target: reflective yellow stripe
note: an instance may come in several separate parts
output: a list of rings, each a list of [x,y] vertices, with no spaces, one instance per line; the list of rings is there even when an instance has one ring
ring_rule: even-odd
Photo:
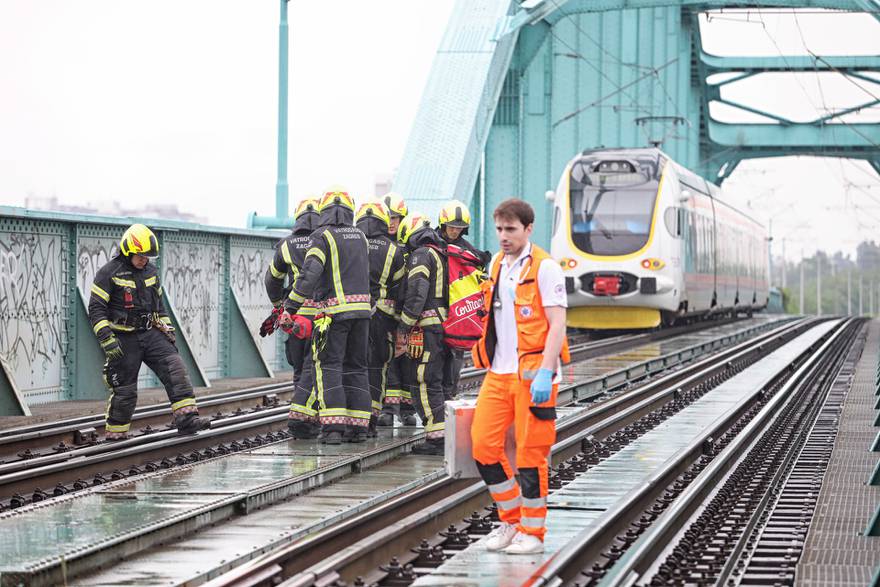
[[[346,410],[346,415],[350,417],[355,418],[369,420],[371,417],[372,413],[367,411],[353,410]],[[381,404],[379,408],[381,410]]]
[[[297,312],[297,315],[308,316],[314,316],[318,313],[318,309],[314,307],[301,306]]]
[[[157,281],[157,276],[152,276],[154,277],[147,278],[144,282],[147,287],[155,285]]]
[[[345,408],[321,408],[319,415],[322,417],[327,416],[342,416],[346,417],[349,416],[349,411]]]
[[[421,265],[410,269],[408,279],[412,279],[417,275],[424,275],[426,279],[429,279],[429,269],[425,266]]]
[[[392,277],[392,282],[396,282],[401,280],[404,276],[406,273],[406,269],[405,265],[404,265],[399,268],[399,269]]]
[[[91,293],[95,294],[106,302],[109,302],[110,298],[110,295],[96,284],[92,284],[91,289]]]
[[[301,303],[305,301],[305,297],[300,295],[295,292],[295,290],[291,289],[288,298],[292,301],[296,302]]]
[[[381,401],[372,400],[371,402],[371,406],[373,410],[377,411],[381,410],[383,405]]]
[[[371,312],[371,306],[369,302],[355,302],[353,303],[348,303],[329,306],[322,308],[322,311],[327,314],[334,314],[346,311],[364,311]]]
[[[320,249],[312,247],[314,248],[309,249],[306,254],[306,258],[309,256],[317,256],[320,260],[322,265],[326,263],[326,258],[323,252]]]
[[[292,266],[295,264],[292,261],[291,256],[289,250],[287,241],[284,241],[281,246],[281,250],[282,256],[287,265]]]
[[[187,398],[174,403],[171,406],[172,411],[175,411],[181,408],[197,404],[195,398]]]
[[[423,360],[417,368],[417,381],[419,385],[420,400],[424,410],[426,418],[425,425],[425,432],[432,431],[435,426],[433,412],[430,405],[427,390],[427,385],[425,379],[425,371],[430,353],[429,351],[424,351],[423,356]]]
[[[342,284],[341,275],[339,272],[339,260],[338,249],[334,237],[329,231],[325,231],[324,234],[330,248],[330,252],[332,261],[332,268],[334,287],[337,299],[343,304],[345,303],[345,293]]]
[[[443,270],[443,265],[438,253],[433,249],[428,249],[430,253],[434,257],[436,265],[435,292],[435,298],[443,298],[443,276],[440,274]]]
[[[114,276],[111,279],[112,282],[119,286],[126,287],[136,288],[136,283],[133,281],[120,278]]]
[[[123,332],[131,332],[135,330],[135,327],[131,326],[128,326],[112,323],[110,325],[111,330]]]
[[[157,291],[158,296],[161,297],[163,294],[163,288],[160,286]]]
[[[419,319],[411,317],[404,313],[402,313],[400,317],[400,321],[409,326],[411,326],[415,325],[418,320]]]
[[[101,320],[95,324],[93,328],[94,334],[98,334],[100,330],[106,327],[111,327],[111,325],[110,321],[105,319],[106,320]]]
[[[100,346],[103,348],[106,348],[115,344],[118,344],[118,339],[114,336],[112,335],[106,339],[105,340],[100,342]]]
[[[316,346],[317,339],[314,336],[312,340],[313,367],[315,375],[315,389],[317,392],[317,398],[319,409],[322,413],[327,408],[324,399],[324,387],[322,366]],[[320,325],[315,325],[319,328],[320,328]]]
[[[274,265],[274,261],[270,263],[270,270],[272,275],[275,279],[280,280],[284,278],[286,274],[285,272],[277,270]]]
[[[131,424],[115,425],[105,424],[105,430],[108,432],[112,432],[116,433],[129,431]],[[108,410],[109,412],[109,407]]]
[[[160,322],[165,323],[163,324],[171,325],[172,323],[171,318],[167,316],[163,316],[161,317],[160,318]]]
[[[305,406],[303,406],[296,404],[290,404],[290,411],[303,414],[312,417],[317,416],[318,412]]]
[[[433,325],[437,325],[442,324],[442,320],[438,317],[429,317],[425,318],[418,319],[418,324],[421,326]]]
[[[404,390],[398,389],[388,389],[385,394],[385,397],[410,397]]]
[[[387,286],[388,276],[390,272],[395,250],[394,246],[389,246],[386,253],[386,257],[382,272],[379,278],[379,283],[380,289],[379,294],[379,298],[387,298]]]

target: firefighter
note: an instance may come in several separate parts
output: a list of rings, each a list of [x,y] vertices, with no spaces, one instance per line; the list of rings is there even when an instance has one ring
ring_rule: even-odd
[[[312,235],[302,268],[285,303],[285,311],[279,318],[280,326],[292,328],[296,336],[307,338],[310,334],[314,365],[314,401],[307,397],[295,396],[291,406],[292,417],[313,420],[316,416],[321,425],[322,442],[326,444],[340,444],[345,436],[350,442],[362,442],[366,439],[371,413],[371,402],[368,388],[367,361],[370,316],[369,257],[367,240],[363,233],[353,225],[354,201],[344,189],[332,189],[324,193],[319,205],[320,226]],[[306,317],[296,314],[308,298],[314,300],[319,308],[313,324]]]
[[[137,402],[137,381],[141,363],[145,363],[157,376],[165,387],[172,409],[174,425],[180,434],[193,434],[210,426],[210,422],[199,417],[192,385],[185,366],[176,348],[174,330],[163,304],[163,293],[157,268],[149,260],[158,258],[159,250],[158,240],[152,231],[142,224],[133,224],[124,233],[119,244],[119,253],[99,269],[92,285],[88,310],[90,322],[106,357],[103,369],[104,379],[110,391],[105,427],[105,439],[110,440],[127,439]]]
[[[501,524],[487,537],[486,548],[513,554],[543,553],[548,489],[548,454],[555,440],[556,401],[561,364],[569,360],[565,329],[566,288],[561,268],[546,252],[529,242],[534,220],[534,210],[524,200],[510,199],[499,204],[493,215],[502,251],[493,258],[490,267],[490,291],[484,300],[488,318],[486,330],[473,350],[475,366],[489,369],[478,395],[471,432],[473,456],[480,474],[497,506]],[[518,483],[505,452],[505,436],[512,422],[515,430]]]
[[[457,200],[450,200],[440,211],[438,221],[438,232],[441,238],[448,244],[457,246],[471,253],[482,262],[480,269],[484,271],[491,258],[491,254],[487,251],[480,251],[463,236],[467,234],[471,220],[471,216],[467,207],[461,202]],[[455,398],[464,360],[464,350],[450,349],[449,359],[445,364],[443,379],[444,396],[448,401]]]
[[[447,314],[446,270],[442,252],[443,244],[436,231],[431,228],[429,218],[413,213],[405,219],[398,232],[398,239],[409,251],[397,336],[395,355],[407,354],[403,378],[425,427],[427,442],[414,448],[413,452],[420,454],[442,455],[444,451],[444,418],[445,400],[442,387],[444,366],[449,354],[443,339],[442,324]]]
[[[315,198],[307,197],[299,203],[294,214],[294,224],[291,234],[279,243],[274,256],[267,269],[264,280],[267,294],[274,308],[272,314],[264,321],[260,331],[261,336],[272,334],[276,327],[278,319],[283,311],[283,303],[302,268],[309,245],[311,233],[318,227],[319,221],[318,207],[320,202]],[[310,349],[310,339],[288,333],[285,348],[288,362],[293,368],[294,395],[310,397],[314,381],[313,364]],[[317,421],[297,419],[292,411],[287,424],[294,439],[313,439],[317,437],[321,427]],[[296,313],[313,321],[317,310],[312,300],[307,300]],[[284,287],[285,278],[288,278],[288,288]]]
[[[392,357],[386,372],[386,380],[385,397],[383,402],[382,413],[379,417],[378,426],[393,426],[396,413],[404,426],[416,426],[416,419],[412,399],[408,390],[404,389],[402,371],[406,358],[402,356]],[[389,227],[388,232],[392,239],[397,242],[398,229],[408,212],[407,207],[402,197],[397,194],[389,193],[382,198],[389,215]],[[398,301],[403,288],[398,288]],[[399,302],[398,305],[398,320],[399,318]]]
[[[373,314],[370,323],[370,337],[368,359],[368,374],[373,414],[371,418],[370,433],[374,436],[377,419],[382,409],[386,386],[387,368],[394,355],[394,336],[396,332],[396,302],[399,285],[405,273],[403,248],[389,237],[389,214],[382,201],[373,201],[362,204],[356,215],[356,226],[366,235],[369,245],[370,281],[370,292]]]

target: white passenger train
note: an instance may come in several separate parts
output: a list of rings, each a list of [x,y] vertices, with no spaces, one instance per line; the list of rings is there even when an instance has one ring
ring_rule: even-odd
[[[724,201],[719,188],[674,162],[657,148],[584,151],[567,164],[555,192],[546,193],[555,202],[550,254],[561,263],[566,277],[569,326],[591,329],[641,329],[673,324],[677,320],[720,313],[753,312],[768,304],[768,239],[762,225]]]

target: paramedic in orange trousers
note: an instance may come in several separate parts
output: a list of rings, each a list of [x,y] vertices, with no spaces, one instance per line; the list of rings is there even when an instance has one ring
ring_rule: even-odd
[[[489,369],[479,392],[472,428],[473,456],[480,474],[497,506],[501,525],[486,538],[487,550],[501,550],[509,554],[529,554],[543,552],[548,488],[548,455],[555,438],[555,408],[561,364],[569,360],[565,329],[566,293],[562,269],[546,252],[529,242],[534,220],[534,211],[524,200],[510,199],[501,203],[493,214],[502,252],[495,255],[490,266],[490,294],[484,299],[489,316],[486,331],[473,351],[475,365]],[[518,483],[504,450],[506,432],[512,423],[515,427],[516,461],[521,487]]]

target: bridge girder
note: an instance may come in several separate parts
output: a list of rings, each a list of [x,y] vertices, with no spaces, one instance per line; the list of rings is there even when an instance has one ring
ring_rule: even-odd
[[[802,155],[834,156],[865,159],[880,173],[880,124],[849,124],[839,118],[878,103],[873,100],[802,123],[721,96],[724,86],[764,73],[803,71],[833,72],[880,86],[880,80],[864,74],[880,71],[880,56],[721,57],[703,52],[697,16],[701,10],[746,6],[742,3],[681,0],[484,0],[479,3],[458,1],[437,56],[394,186],[416,208],[433,215],[443,202],[453,197],[472,203],[477,241],[489,247],[490,211],[503,198],[517,195],[531,202],[540,216],[551,213],[542,193],[553,188],[566,161],[584,148],[645,146],[659,143],[674,158],[720,184],[744,158]],[[858,11],[880,11],[880,0],[772,0],[761,3],[765,7],[812,8]],[[710,102],[718,102],[771,119],[771,123],[725,123],[710,117]],[[550,222],[542,222],[534,231],[538,243],[549,241]],[[730,74],[726,79],[707,81],[720,72]]]

